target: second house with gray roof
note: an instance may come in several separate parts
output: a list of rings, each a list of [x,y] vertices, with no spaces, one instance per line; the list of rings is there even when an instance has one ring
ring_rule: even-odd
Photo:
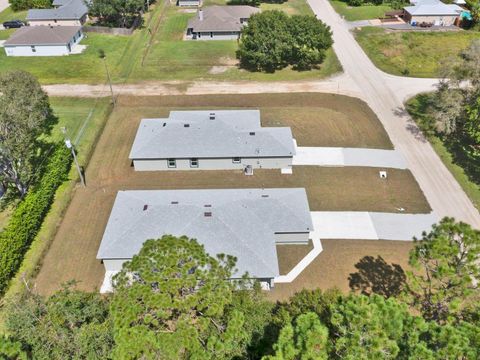
[[[143,119],[139,126],[129,157],[137,171],[172,170],[224,170],[243,169],[248,174],[256,168],[291,170],[292,162],[296,150],[290,127],[262,127],[260,120],[260,110],[213,110],[211,111],[171,111],[169,118],[159,119]]]
[[[85,0],[54,0],[52,4],[54,8],[48,9],[32,9],[28,11],[26,19],[31,27],[40,25],[51,26],[80,26],[84,25],[88,18],[88,9]]]
[[[187,39],[200,40],[220,40],[239,39],[242,28],[253,14],[260,12],[260,9],[254,7],[241,5],[236,6],[211,6],[198,10],[197,16],[189,20],[186,35]]]

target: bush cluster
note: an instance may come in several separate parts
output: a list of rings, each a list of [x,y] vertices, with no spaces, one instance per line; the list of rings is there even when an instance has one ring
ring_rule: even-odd
[[[279,11],[267,11],[254,15],[250,18],[248,24],[242,29],[241,42],[237,54],[241,67],[253,71],[260,71],[273,72],[291,65],[295,70],[308,70],[322,63],[325,58],[325,51],[333,45],[332,35],[329,27],[313,16],[295,15],[290,17]]]
[[[9,0],[10,5],[13,11],[18,11],[30,9],[41,8],[50,8],[52,5],[52,0]]]
[[[0,234],[0,294],[5,291],[10,280],[16,273],[30,244],[38,232],[54,198],[56,190],[67,177],[71,163],[71,156],[69,150],[62,144],[58,144],[50,158],[43,175],[38,185],[30,190],[14,211],[7,225]]]

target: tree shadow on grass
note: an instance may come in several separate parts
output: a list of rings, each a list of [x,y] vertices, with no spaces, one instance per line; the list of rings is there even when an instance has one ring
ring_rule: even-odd
[[[349,285],[352,290],[366,295],[375,294],[381,295],[387,298],[389,297],[398,295],[402,290],[406,280],[406,276],[401,266],[397,264],[387,264],[381,256],[374,257],[372,256],[364,256],[355,266],[358,270],[358,272],[349,274]]]

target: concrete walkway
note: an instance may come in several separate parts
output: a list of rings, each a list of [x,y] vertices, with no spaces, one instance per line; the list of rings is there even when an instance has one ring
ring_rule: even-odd
[[[315,147],[296,147],[296,154],[293,159],[293,165],[306,165],[329,166],[361,166],[368,167],[391,168],[405,169],[407,167],[405,160],[399,151],[393,150],[370,149],[360,148]]]
[[[377,115],[384,126],[395,148],[401,151],[407,162],[407,166],[412,172],[420,186],[433,210],[439,217],[450,216],[468,223],[480,229],[480,214],[458,183],[446,167],[405,110],[403,103],[405,94],[409,92],[411,88],[399,92],[395,80],[402,78],[388,75],[377,69],[356,41],[349,29],[348,25],[334,10],[327,0],[307,0],[317,17],[332,28],[334,43],[333,47],[341,63],[345,73],[361,90],[363,98]]]
[[[420,238],[423,231],[429,231],[431,227],[438,219],[434,213],[426,214],[381,213],[375,212],[362,212],[340,211],[327,212],[321,211],[311,212],[314,229],[313,236],[322,239],[351,239],[374,240],[395,240],[410,241],[415,237]]]
[[[316,237],[312,239],[313,248],[287,275],[281,275],[275,278],[274,279],[274,283],[289,283],[295,280],[296,278],[323,250],[320,239]]]

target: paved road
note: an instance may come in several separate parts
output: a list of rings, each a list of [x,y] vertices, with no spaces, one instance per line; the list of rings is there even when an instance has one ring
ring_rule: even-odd
[[[368,167],[391,168],[405,169],[407,166],[405,160],[399,150],[368,149],[364,148],[319,147],[296,147],[296,154],[293,158],[293,165],[339,166],[361,166]]]
[[[347,25],[333,9],[327,0],[307,0],[318,18],[328,24],[333,31],[334,49],[342,65],[346,75],[351,78],[363,94],[363,98],[377,115],[388,133],[396,149],[400,150],[406,159],[408,166],[413,173],[430,204],[434,212],[439,216],[452,216],[459,220],[465,221],[480,229],[480,214],[466,195],[457,182],[441,161],[430,145],[420,134],[418,129],[404,110],[403,102],[406,91],[398,92],[394,85],[396,78],[386,74],[377,69],[363,51],[349,31]]]

